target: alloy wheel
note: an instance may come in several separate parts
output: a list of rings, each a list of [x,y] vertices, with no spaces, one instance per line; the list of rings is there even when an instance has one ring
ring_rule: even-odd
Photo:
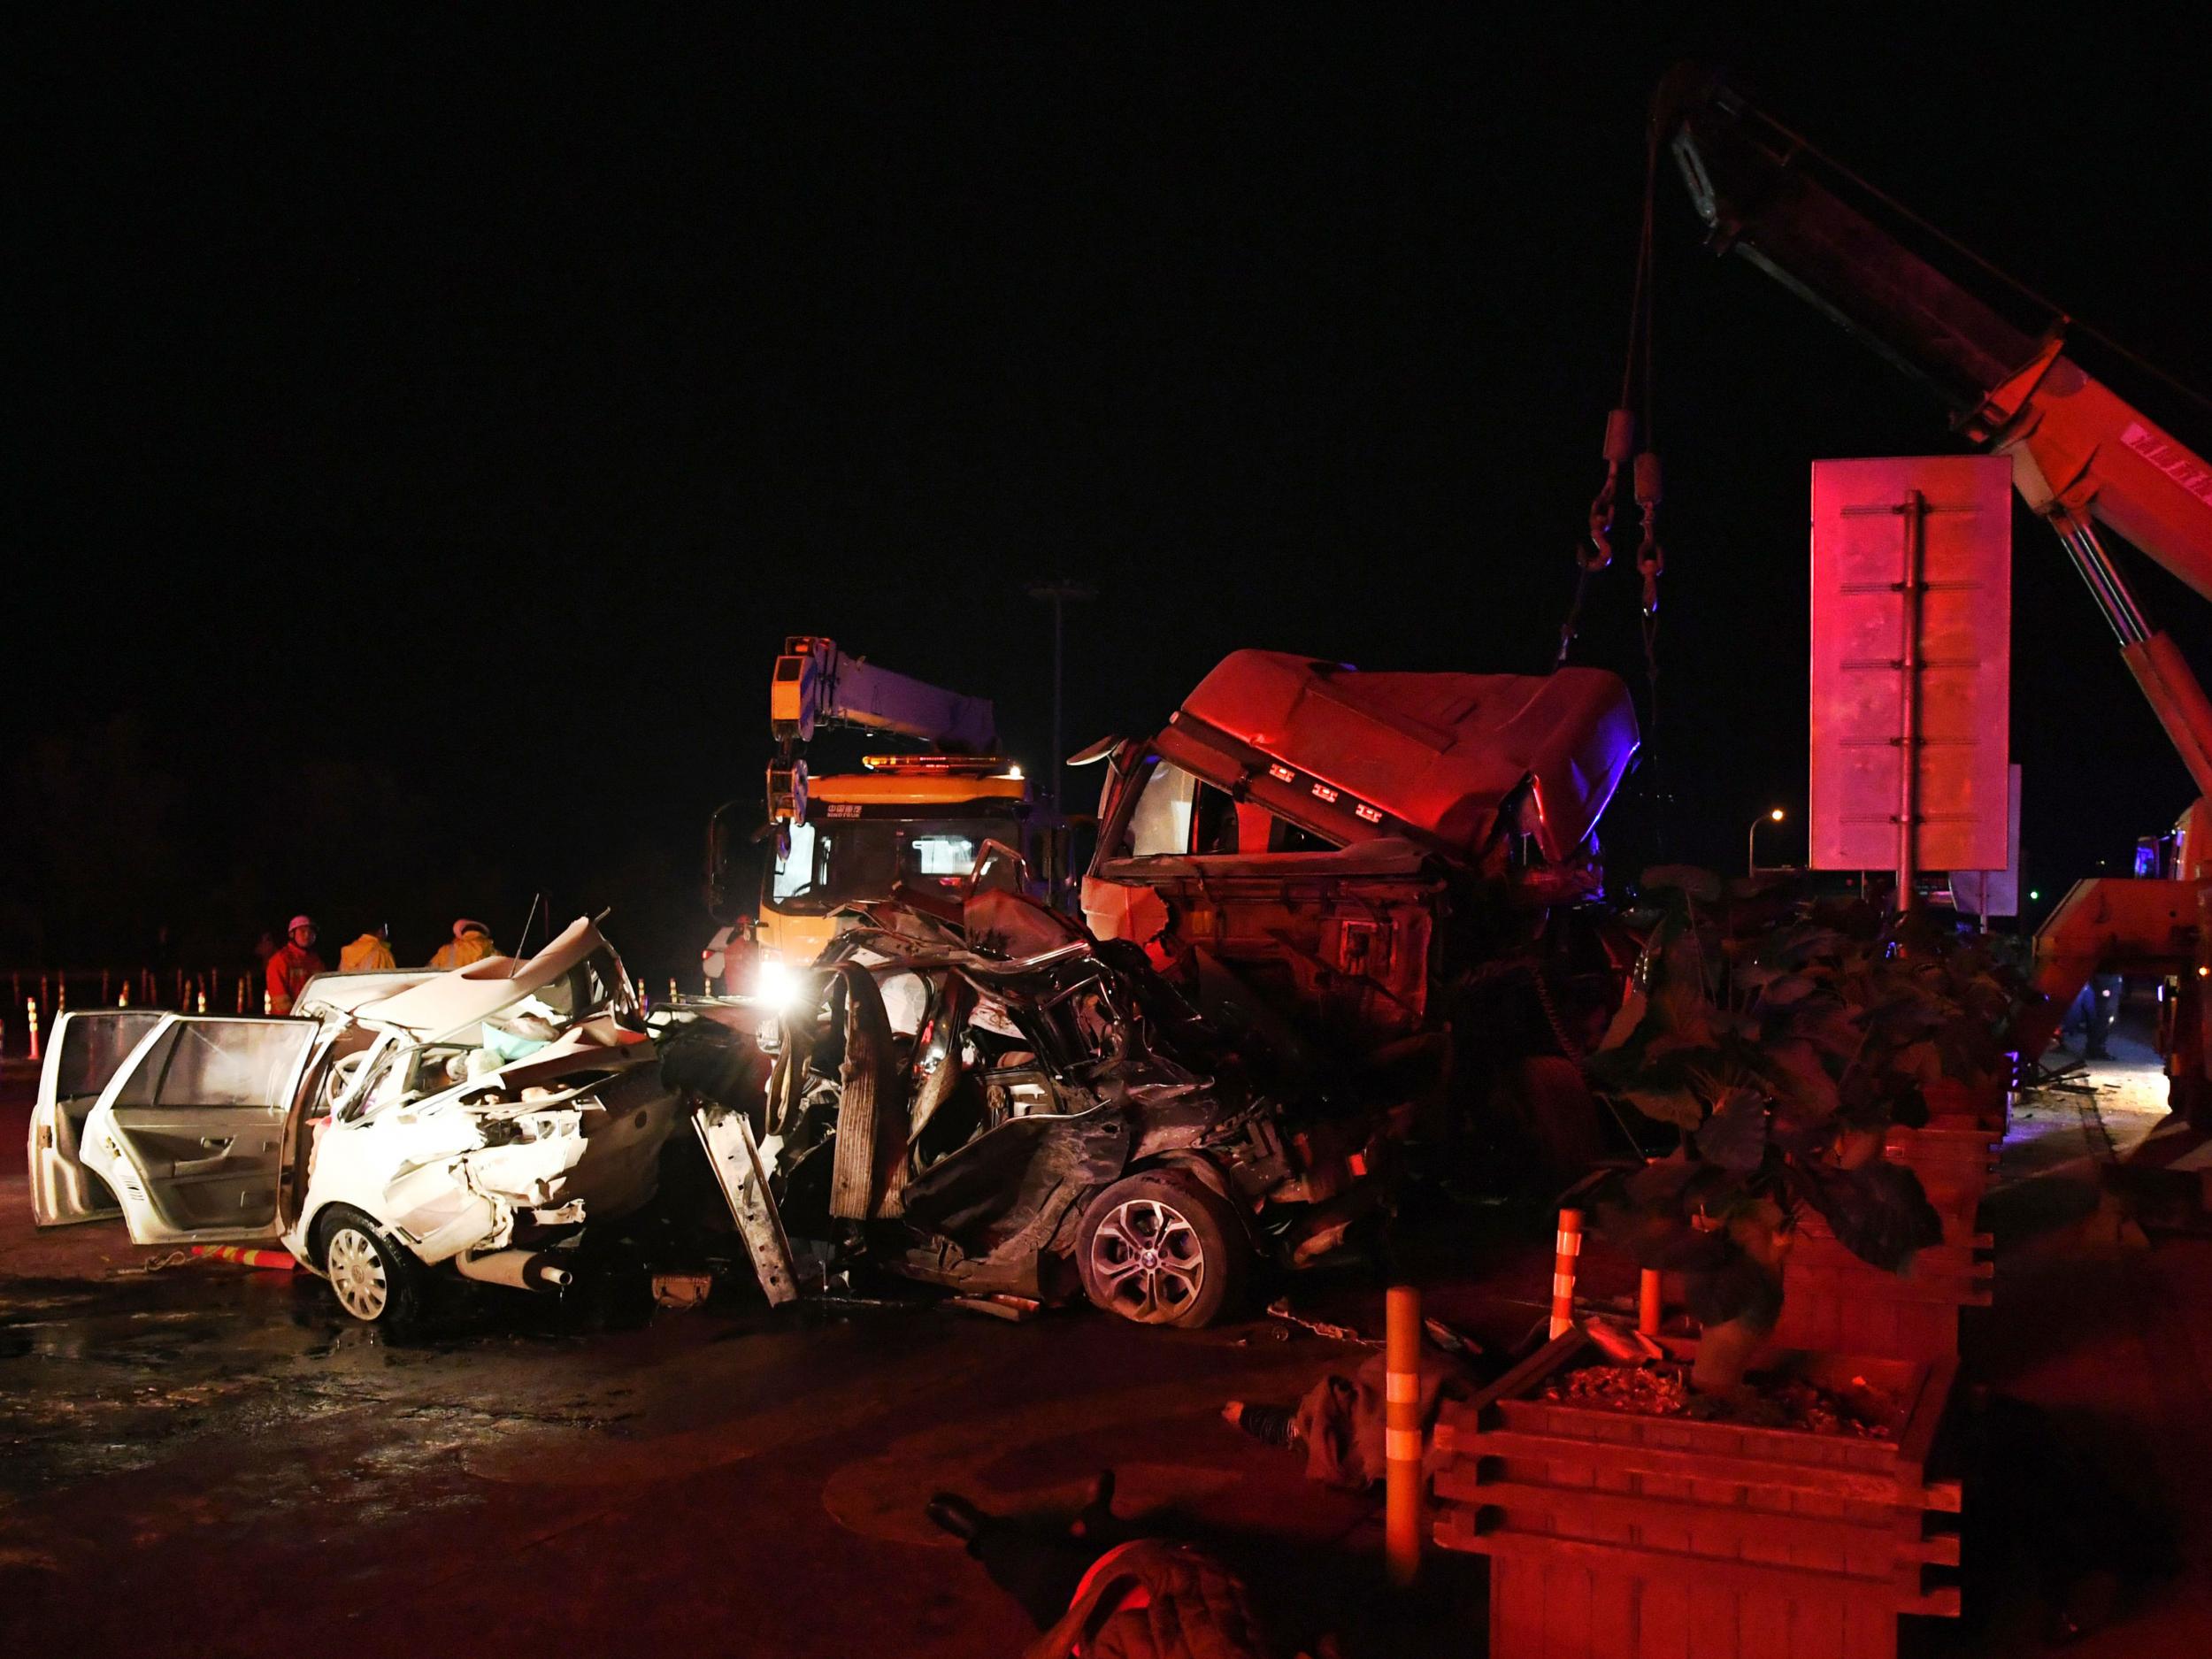
[[[1092,1278],[1112,1310],[1137,1323],[1169,1323],[1200,1294],[1205,1281],[1207,1265],[1202,1240],[1189,1219],[1172,1205],[1154,1198],[1137,1196],[1116,1205],[1100,1222],[1091,1238],[1089,1261]]]

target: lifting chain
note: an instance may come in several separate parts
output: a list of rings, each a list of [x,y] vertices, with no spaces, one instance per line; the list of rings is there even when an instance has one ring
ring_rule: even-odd
[[[1542,969],[1540,965],[1532,972],[1532,981],[1537,999],[1552,1036],[1563,1057],[1578,1064],[1584,1057],[1583,1047],[1571,1036],[1560,1016]]]

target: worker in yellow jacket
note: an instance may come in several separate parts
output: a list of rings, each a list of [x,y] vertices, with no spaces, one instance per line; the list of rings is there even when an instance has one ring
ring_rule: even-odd
[[[396,960],[388,942],[388,925],[373,932],[366,932],[341,949],[339,967],[342,973],[396,969]]]
[[[429,964],[434,969],[443,971],[469,965],[495,954],[495,948],[486,924],[469,918],[459,918],[453,925],[453,940],[434,954]]]

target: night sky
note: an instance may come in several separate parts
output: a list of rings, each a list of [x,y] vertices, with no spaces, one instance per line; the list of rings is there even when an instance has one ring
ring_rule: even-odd
[[[1549,660],[1621,365],[1650,88],[1678,56],[1722,62],[1759,102],[1949,230],[2186,381],[2212,382],[2203,27],[2085,18],[2054,39],[1993,11],[1949,30],[1747,35],[1603,27],[1516,42],[1483,7],[1424,18],[1379,7],[1149,13],[965,4],[726,19],[544,6],[426,12],[50,6],[2,25],[12,117],[4,867],[0,951],[13,964],[125,962],[166,924],[195,963],[235,960],[257,930],[307,908],[334,944],[380,919],[419,961],[458,912],[484,917],[509,946],[536,891],[563,917],[613,904],[612,936],[649,972],[687,963],[710,926],[697,896],[702,825],[717,802],[760,796],[768,668],[782,635],[816,631],[907,672],[995,696],[1013,755],[1041,767],[1048,747],[1049,634],[1024,584],[1066,574],[1101,590],[1070,618],[1069,744],[1153,726],[1223,653],[1252,644],[1384,667],[1536,671]],[[1671,855],[1733,867],[1755,811],[1804,803],[1807,463],[1816,457],[1942,451],[1952,440],[1918,390],[1748,266],[1709,257],[1672,171],[1661,175],[1656,442],[1669,470],[1661,722]],[[2052,537],[2024,516],[2016,534],[2015,754],[2025,765],[2029,873],[2045,893],[2171,820],[2189,788]],[[1600,585],[1579,658],[1641,677],[1630,569]],[[2131,555],[2146,607],[2212,676],[2212,610]],[[2203,452],[2212,415],[2085,346],[2082,359]],[[1647,856],[1653,824],[1640,796],[1617,814],[1617,863]],[[1802,856],[1794,823],[1766,843],[1770,857]]]

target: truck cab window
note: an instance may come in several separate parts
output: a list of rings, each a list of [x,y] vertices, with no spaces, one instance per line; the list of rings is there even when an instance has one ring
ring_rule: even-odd
[[[1191,833],[1198,780],[1190,773],[1169,762],[1157,761],[1133,811],[1129,821],[1127,854],[1135,856],[1179,856],[1191,851]]]
[[[817,835],[813,826],[806,822],[789,825],[787,848],[775,860],[772,890],[774,900],[782,901],[808,893],[817,885]]]

